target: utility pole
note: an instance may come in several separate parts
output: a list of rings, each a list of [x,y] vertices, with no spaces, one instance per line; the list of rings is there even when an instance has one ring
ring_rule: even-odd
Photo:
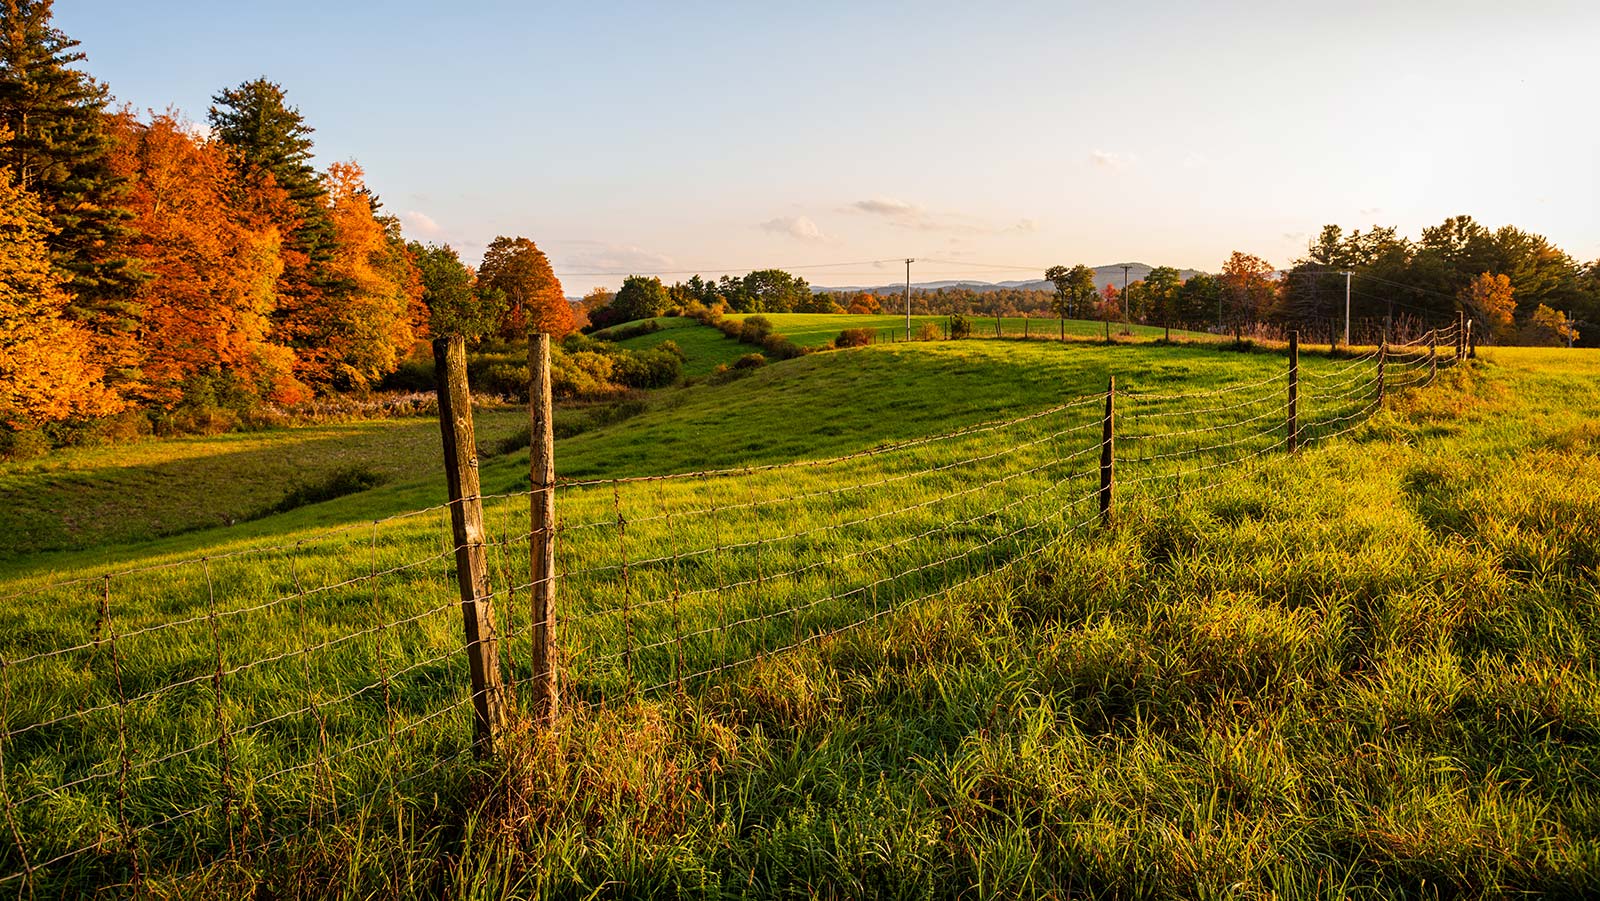
[[[1351,277],[1353,273],[1347,270],[1340,273],[1345,276],[1346,282],[1344,344],[1347,349],[1350,347],[1351,289]]]
[[[1122,297],[1124,308],[1124,316],[1125,322],[1131,323],[1129,305],[1127,293],[1129,282],[1129,271],[1132,265],[1124,264],[1120,266],[1124,271],[1124,289],[1122,293]]]
[[[905,316],[906,332],[909,338],[911,326],[910,283],[910,270],[911,264],[916,261],[912,258],[906,258],[904,262],[906,266],[905,297],[905,306],[906,312]]]

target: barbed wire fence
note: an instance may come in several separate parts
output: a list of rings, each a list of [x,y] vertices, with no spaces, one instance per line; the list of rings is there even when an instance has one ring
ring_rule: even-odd
[[[488,495],[478,490],[470,418],[440,390],[447,461],[456,452],[449,503],[321,531],[298,540],[25,585],[0,598],[0,891],[60,893],[195,870],[217,860],[248,857],[350,817],[392,814],[410,789],[462,787],[472,755],[487,756],[504,725],[520,714],[546,726],[558,723],[555,683],[565,704],[592,705],[696,693],[730,670],[824,640],[1029,561],[1115,517],[1115,503],[1161,504],[1251,477],[1266,460],[1347,434],[1383,405],[1387,393],[1428,386],[1467,352],[1466,330],[1458,324],[1301,372],[1296,337],[1278,374],[1203,391],[1165,393],[1114,387],[1024,414],[831,458],[644,477],[557,480],[548,456],[548,341],[534,342],[534,472],[528,489]],[[439,352],[441,377],[465,385],[464,356]]]

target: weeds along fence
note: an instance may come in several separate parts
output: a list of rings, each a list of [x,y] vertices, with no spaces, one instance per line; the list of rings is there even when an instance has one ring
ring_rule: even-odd
[[[1295,344],[1277,374],[1203,391],[1160,393],[1112,388],[1021,415],[828,459],[639,478],[553,480],[546,408],[535,412],[532,487],[493,495],[478,491],[468,415],[441,389],[441,414],[452,493],[449,503],[307,535],[289,543],[160,562],[11,590],[0,612],[0,887],[50,894],[161,879],[256,854],[350,819],[403,816],[427,799],[464,791],[474,750],[486,753],[507,723],[552,720],[558,683],[562,705],[598,705],[700,692],[728,670],[836,635],[1035,557],[1057,543],[1100,527],[1128,504],[1156,504],[1249,477],[1262,462],[1352,431],[1394,391],[1425,386],[1462,355],[1461,331],[1447,328],[1408,343],[1301,369]]]

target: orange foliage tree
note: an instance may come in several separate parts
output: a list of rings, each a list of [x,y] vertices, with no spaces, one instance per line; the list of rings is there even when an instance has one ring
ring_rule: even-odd
[[[1236,338],[1241,338],[1245,324],[1269,318],[1275,310],[1278,294],[1278,286],[1272,265],[1260,257],[1235,251],[1224,265],[1220,279],[1228,316]]]
[[[132,249],[154,278],[139,288],[142,310],[138,394],[148,403],[171,408],[202,379],[227,379],[235,389],[283,403],[302,399],[308,392],[293,377],[293,352],[268,339],[277,298],[275,284],[283,269],[278,226],[253,214],[251,204],[242,202],[225,151],[172,113],[155,115],[145,124],[126,111],[115,118],[113,164],[130,185],[127,203],[134,213]]]
[[[0,168],[0,426],[17,431],[47,422],[109,414],[121,409],[121,400],[103,384],[105,369],[92,361],[93,342],[90,333],[64,315],[70,302],[62,276],[52,270],[47,240],[53,230],[37,197],[14,184],[9,169]]]
[[[314,339],[302,352],[301,368],[318,382],[336,387],[364,390],[395,369],[417,338],[413,325],[422,294],[420,276],[400,236],[398,222],[391,217],[378,217],[378,203],[365,186],[363,170],[354,162],[333,163],[324,178],[333,237],[330,259],[325,264],[327,284],[323,306],[300,310],[297,333]]]
[[[502,338],[520,338],[536,332],[559,338],[574,330],[573,314],[560,282],[554,274],[546,256],[531,240],[521,236],[514,238],[498,236],[487,248],[477,274],[481,285],[504,293],[507,305],[499,329]]]

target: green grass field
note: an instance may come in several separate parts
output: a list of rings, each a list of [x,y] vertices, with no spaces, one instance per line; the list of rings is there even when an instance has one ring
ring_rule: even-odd
[[[692,378],[707,375],[718,365],[730,365],[741,356],[759,350],[741,343],[695,321],[680,317],[659,317],[654,320],[663,330],[615,342],[622,348],[651,349],[670,339],[685,352],[685,375]],[[873,329],[882,344],[905,340],[905,317],[889,314],[875,315],[791,314],[761,314],[773,322],[774,330],[803,347],[827,348],[844,329]],[[1000,321],[999,337],[1012,338],[1030,337],[1044,340],[1065,334],[1069,339],[1090,340],[1102,338],[1105,324],[1099,321],[1006,317]],[[1167,334],[1162,328],[1132,325],[1125,336],[1121,323],[1111,323],[1113,340],[1155,340]],[[973,316],[973,339],[997,338],[994,317]],[[1199,342],[1220,340],[1216,335],[1174,329],[1171,333],[1173,341]],[[943,329],[948,316],[912,316],[912,335],[926,322]],[[747,314],[732,314],[728,318],[740,321]]]
[[[695,478],[570,487],[558,493],[567,715],[554,735],[511,737],[505,761],[474,763],[445,514],[442,484],[418,434],[348,432],[351,458],[393,474],[383,487],[246,523],[148,539],[103,526],[97,542],[3,561],[4,805],[12,841],[0,855],[2,885],[54,897],[114,884],[159,896],[738,896],[1494,897],[1521,891],[1578,897],[1600,889],[1600,673],[1596,673],[1600,360],[1592,353],[1496,349],[1424,390],[1399,387],[1426,374],[1420,359],[1390,360],[1388,402],[1372,415],[1371,363],[1302,356],[1300,455],[1283,453],[1283,356],[1210,347],[971,341],[879,345],[778,363],[731,382],[660,391],[643,414],[557,442],[558,472],[569,481],[783,464],[914,443],[837,462]],[[526,677],[526,452],[484,460],[483,475],[506,667]],[[1108,374],[1118,377],[1120,487],[1110,529],[1096,527],[1100,399]],[[80,488],[72,505],[136,519],[160,491],[130,492],[110,477]],[[224,504],[258,503],[221,463],[214,469],[156,470]],[[133,469],[228,456],[227,438],[141,445]],[[94,452],[60,461],[67,470],[120,470]],[[831,340],[800,319],[776,327],[798,342]],[[343,439],[278,437],[284,450]]]

